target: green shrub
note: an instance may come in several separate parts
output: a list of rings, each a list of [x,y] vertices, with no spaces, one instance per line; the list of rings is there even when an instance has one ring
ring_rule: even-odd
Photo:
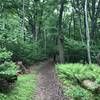
[[[57,66],[56,64],[56,69],[59,77],[67,87],[67,90],[65,90],[65,95],[70,96],[68,97],[74,98],[71,100],[100,100],[95,98],[100,98],[100,96],[98,95],[96,95],[86,89],[85,89],[80,85],[83,80],[88,80],[88,79],[95,82],[96,83],[100,84],[100,70],[99,66],[93,64],[91,65],[85,64],[87,65],[79,64],[58,64]]]
[[[7,45],[7,49],[13,52],[12,60],[13,59],[15,61],[23,61],[24,64],[29,65],[30,65],[34,62],[39,61],[45,59],[45,56],[43,52],[43,48],[40,47],[42,46],[38,45],[40,44],[36,42],[32,43],[24,42],[25,43],[21,42],[16,42],[18,43],[10,43]]]
[[[100,68],[96,65],[90,65],[86,64],[88,65],[78,64],[64,64],[66,65],[63,64],[61,65],[57,65],[57,67],[60,78],[65,78],[63,79],[67,78],[65,79],[69,78],[73,80],[71,81],[76,81],[74,80],[76,76],[77,78],[81,79],[79,80],[90,79],[96,81],[99,77],[100,79],[99,74],[100,76]]]
[[[69,39],[65,37],[64,45],[65,55],[65,60],[66,58],[67,62],[72,63],[76,63],[80,61],[80,63],[84,63],[88,62],[87,53],[86,45],[84,42],[84,44],[80,41],[75,40],[73,39]],[[100,46],[98,45],[91,45],[91,51],[90,49],[91,54],[91,58],[93,63],[96,63],[96,57],[97,55],[100,51]]]
[[[11,59],[12,53],[11,52],[6,50],[7,49],[0,49],[0,63],[3,63],[5,61],[10,61]]]
[[[87,60],[87,53],[86,46],[85,42],[84,44],[80,41],[72,40],[74,39],[69,39],[65,37],[64,45],[65,55],[65,60],[66,58],[67,62],[76,63],[80,61],[80,62],[85,63]]]
[[[11,59],[12,53],[11,52],[6,50],[7,49],[0,49],[0,92],[6,92],[10,89],[10,85],[12,85],[9,83],[14,83],[17,79],[17,78],[16,74],[18,70],[16,69],[19,68],[15,65],[16,64],[12,62]]]
[[[17,70],[17,66],[12,62],[11,61],[12,52],[8,51],[5,49],[0,49],[0,74],[9,74],[16,75]]]
[[[15,75],[16,75],[16,74],[18,70],[17,68],[19,68],[14,64],[16,63],[10,62],[4,62],[4,63],[0,65],[0,74]]]
[[[72,100],[94,100],[92,96],[92,93],[86,90],[81,88],[82,87],[76,86],[71,87],[69,90],[66,90],[65,95],[70,97],[71,98],[75,98]]]

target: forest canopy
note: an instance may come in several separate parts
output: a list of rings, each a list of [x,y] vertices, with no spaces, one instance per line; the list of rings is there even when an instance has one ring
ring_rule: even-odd
[[[93,63],[94,62],[96,61],[96,56],[99,52],[100,32],[99,27],[100,19],[99,21],[100,13],[100,0],[88,0],[88,3],[84,0],[33,0],[5,0],[1,0],[0,3],[0,45],[1,49],[6,47],[6,49],[13,52],[13,60],[23,60],[24,62],[28,62],[29,58],[33,60],[42,60],[47,58],[52,57],[55,55],[57,56],[56,59],[61,62],[87,62],[91,63],[91,59]],[[30,54],[27,56],[25,55]],[[74,58],[79,58],[77,59]]]

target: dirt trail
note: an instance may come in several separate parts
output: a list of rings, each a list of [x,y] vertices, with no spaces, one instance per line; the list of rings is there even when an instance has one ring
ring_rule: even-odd
[[[37,93],[36,98],[35,100],[66,100],[63,95],[63,92],[61,87],[56,77],[54,68],[54,64],[50,61],[45,61],[47,62],[42,63],[42,65],[38,72],[38,89]]]

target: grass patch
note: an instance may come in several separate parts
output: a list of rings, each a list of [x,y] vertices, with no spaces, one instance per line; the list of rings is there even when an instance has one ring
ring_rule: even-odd
[[[35,92],[36,84],[35,78],[33,74],[29,74],[25,75],[19,76],[18,81],[16,83],[15,87],[10,93],[6,94],[1,94],[0,92],[0,100],[32,100],[32,98]]]
[[[96,65],[92,64],[94,65],[90,65],[86,64],[87,65],[79,64],[58,64],[57,66],[56,64],[56,69],[58,76],[65,86],[65,95],[70,98],[72,99],[70,100],[100,100],[100,96],[99,96],[100,94],[98,94],[98,95],[92,92],[87,89],[84,89],[83,86],[82,88],[78,82],[79,79],[81,83],[84,80],[91,80],[96,83],[99,84],[100,84],[100,68]],[[78,77],[78,81],[77,79]]]

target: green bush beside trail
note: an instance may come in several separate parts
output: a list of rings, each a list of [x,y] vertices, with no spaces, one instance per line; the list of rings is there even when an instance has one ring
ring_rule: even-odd
[[[78,64],[60,64],[56,65],[56,67],[57,73],[59,77],[65,86],[65,95],[66,95],[70,98],[72,98],[72,100],[100,100],[100,96],[99,96],[100,94],[94,93],[90,91],[89,90],[84,88],[80,85],[83,80],[90,80],[96,83],[96,84],[100,84],[100,68],[96,65],[90,65],[86,64],[88,65]]]

